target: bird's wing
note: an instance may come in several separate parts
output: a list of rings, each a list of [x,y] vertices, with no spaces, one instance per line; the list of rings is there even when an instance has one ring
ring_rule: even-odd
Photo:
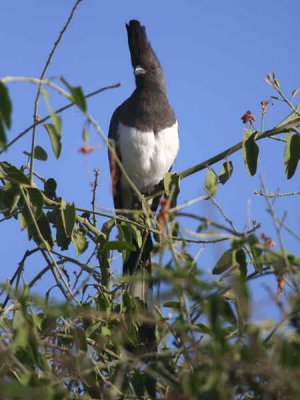
[[[114,206],[117,210],[122,208],[121,181],[121,172],[116,161],[116,156],[121,160],[120,152],[118,148],[118,140],[119,134],[118,136],[119,116],[119,108],[117,108],[113,114],[110,122],[108,138],[110,142],[114,149],[114,151],[108,150],[109,161],[111,176],[112,190],[113,194]]]

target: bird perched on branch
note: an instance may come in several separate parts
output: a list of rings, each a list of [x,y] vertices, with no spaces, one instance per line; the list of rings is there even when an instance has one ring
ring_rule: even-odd
[[[123,102],[114,112],[111,119],[108,136],[115,149],[115,152],[109,151],[109,155],[113,189],[114,205],[116,209],[141,209],[141,202],[136,189],[143,195],[151,194],[154,189],[162,180],[174,163],[179,148],[178,125],[175,114],[169,103],[166,90],[163,69],[148,40],[145,28],[138,20],[132,20],[126,25],[128,37],[128,42],[135,79],[136,88],[128,99]],[[141,276],[141,271],[151,275],[151,260],[152,240],[149,232],[144,237],[143,247],[139,249],[136,242],[136,250],[131,252],[128,258],[123,262],[123,275],[133,275],[137,273]],[[150,282],[141,280],[135,281],[127,287],[131,296],[140,298],[145,304],[149,315],[153,313],[152,286]],[[145,323],[140,326],[139,330],[141,342],[151,349],[155,343],[155,324]],[[115,160],[114,153],[119,158],[126,173],[122,172]],[[156,210],[158,203],[157,201],[150,204],[152,211]]]

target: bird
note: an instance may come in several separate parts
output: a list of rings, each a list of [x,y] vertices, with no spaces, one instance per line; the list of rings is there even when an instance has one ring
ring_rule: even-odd
[[[135,80],[135,91],[113,112],[110,123],[108,138],[114,150],[109,150],[109,158],[113,192],[114,207],[119,211],[123,209],[136,210],[141,209],[141,202],[128,180],[115,161],[116,154],[128,176],[135,186],[143,196],[151,194],[164,178],[165,174],[171,170],[179,149],[179,131],[177,118],[170,104],[168,99],[163,69],[148,39],[145,27],[137,20],[132,19],[126,24],[128,43]],[[151,235],[148,231],[141,251],[135,242],[136,248],[123,263],[123,276],[131,276],[143,272],[151,276],[151,251],[153,246]],[[129,294],[142,300],[145,305],[147,314],[153,316],[153,291],[152,284],[141,279],[132,282],[128,287]],[[149,349],[153,349],[156,344],[155,325],[150,323],[144,323],[139,326],[140,341]],[[149,207],[155,212],[160,201],[149,201]]]

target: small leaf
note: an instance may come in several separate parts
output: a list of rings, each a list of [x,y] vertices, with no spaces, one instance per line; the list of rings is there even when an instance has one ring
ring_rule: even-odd
[[[176,301],[170,301],[165,303],[164,302],[163,307],[167,308],[171,308],[179,310],[181,307],[181,306],[180,302]]]
[[[62,121],[61,117],[59,117],[56,113],[52,112],[51,114],[51,118],[54,126],[56,130],[58,135],[60,136],[58,137],[61,137]]]
[[[219,175],[219,182],[224,185],[229,179],[231,176],[233,172],[233,165],[232,161],[227,161],[223,163],[220,174]]]
[[[74,202],[72,203],[67,203],[61,206],[61,215],[65,233],[67,237],[71,237],[75,223],[76,219],[76,210]]]
[[[87,126],[85,124],[82,131],[82,138],[84,142],[88,142],[89,138],[89,130]]]
[[[300,134],[296,134],[292,135],[288,132],[285,137],[286,141],[286,143],[284,151],[284,157],[285,171],[287,179],[291,179],[294,174],[297,168],[298,162],[300,158]]]
[[[243,140],[243,151],[244,161],[248,172],[251,176],[255,175],[257,168],[257,163],[259,152],[259,148],[255,141],[256,133],[256,132],[251,131],[247,131],[244,133]]]
[[[101,336],[111,336],[111,330],[106,326],[102,326],[101,329]]]
[[[176,203],[178,195],[180,191],[180,177],[178,173],[171,173],[169,172],[165,174],[163,182],[164,186],[164,190],[167,196],[167,197],[172,196],[171,201],[170,208],[176,206]]]
[[[235,251],[235,260],[238,265],[240,271],[241,277],[246,278],[247,276],[247,266],[246,255],[245,251],[241,248]]]
[[[300,88],[296,88],[298,89],[294,89],[292,92],[292,97],[295,97],[299,92],[300,94]]]
[[[64,83],[71,93],[71,101],[77,105],[83,112],[86,112],[87,108],[86,105],[86,101],[81,87],[75,87],[71,85],[63,78],[61,78],[62,82]]]
[[[88,247],[88,241],[87,241],[85,232],[80,228],[76,228],[78,229],[73,230],[72,237],[72,241],[75,247],[77,256],[80,256]]]
[[[61,137],[60,133],[54,125],[55,124],[44,124],[44,126],[46,129],[50,139],[52,147],[54,153],[56,158],[58,159],[60,155],[61,151]]]
[[[218,187],[218,178],[217,176],[212,169],[209,168],[207,171],[205,182],[205,189],[207,193],[211,196],[213,196],[217,193]]]
[[[20,199],[20,191],[18,186],[13,185],[9,182],[3,187],[2,192],[2,200],[3,204],[6,208],[6,210],[9,214],[13,213],[13,212],[16,208]]]
[[[33,156],[35,159],[42,161],[46,161],[48,158],[47,152],[40,146],[36,146],[34,149]],[[24,151],[23,153],[29,157],[31,157],[31,153]]]
[[[71,237],[75,223],[76,219],[76,211],[75,204],[65,203],[62,199],[61,204],[61,214],[62,222],[64,227],[65,233],[67,237]]]
[[[20,226],[21,230],[23,230],[27,227],[27,223],[26,219],[23,214],[24,213],[19,213],[18,216]]]
[[[12,105],[10,99],[8,90],[6,86],[0,81],[0,121],[3,121],[4,124],[9,130],[11,126],[11,121]]]
[[[138,248],[141,248],[142,244],[142,234],[140,229],[138,229],[138,227],[132,224],[129,224],[129,229],[132,234],[133,237],[135,242],[136,242]]]
[[[6,149],[7,139],[4,127],[0,118],[0,148],[2,149]]]
[[[212,271],[213,275],[217,275],[221,274],[233,266],[233,259],[232,255],[233,251],[232,249],[228,249],[228,250],[224,252],[222,256],[220,257]]]
[[[262,269],[262,265],[260,259],[261,253],[262,255],[262,249],[258,246],[260,246],[260,243],[256,235],[252,234],[250,236],[249,234],[248,241],[249,245],[251,254],[252,256],[252,261],[256,270],[256,271],[260,272],[264,271]]]
[[[86,336],[84,330],[76,327],[74,329],[74,334],[75,342],[77,349],[77,351],[81,351],[86,352],[87,350],[87,343]]]
[[[211,330],[210,329],[207,325],[200,323],[196,325],[199,331],[204,334],[211,334]]]
[[[104,246],[105,250],[109,250],[126,251],[135,251],[136,249],[136,247],[131,243],[125,242],[120,240],[118,241],[111,241],[107,242]]]
[[[71,241],[71,239],[67,237],[65,231],[64,226],[62,220],[62,214],[61,212],[57,212],[55,216],[56,237],[56,241],[57,245],[62,249],[60,250],[67,250]]]
[[[86,103],[84,95],[81,87],[70,87],[72,98],[73,102],[84,112],[86,112],[87,108],[86,107]]]

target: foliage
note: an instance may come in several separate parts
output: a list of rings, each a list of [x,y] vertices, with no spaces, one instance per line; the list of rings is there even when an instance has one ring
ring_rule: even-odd
[[[183,212],[183,208],[195,200],[177,206],[176,201],[180,188],[180,180],[207,168],[203,199],[209,200],[221,209],[214,197],[220,184],[225,185],[233,173],[233,162],[227,158],[235,152],[242,150],[247,171],[252,177],[258,169],[259,141],[276,136],[285,141],[283,159],[287,180],[295,174],[300,156],[299,138],[300,106],[295,107],[282,91],[278,80],[273,73],[266,78],[275,90],[278,98],[287,104],[292,113],[271,130],[257,130],[254,125],[255,119],[249,111],[242,117],[247,126],[241,142],[215,156],[180,173],[166,174],[164,181],[153,197],[165,192],[171,200],[164,203],[158,215],[151,213],[143,196],[137,193],[143,204],[142,212],[117,215],[96,211],[97,170],[92,193],[92,208],[87,210],[76,207],[76,200],[69,204],[60,195],[60,190],[53,176],[42,178],[35,169],[35,160],[47,163],[48,153],[33,140],[31,151],[24,152],[29,161],[20,165],[0,161],[0,211],[4,221],[20,225],[20,230],[27,230],[29,246],[11,279],[1,285],[0,346],[1,359],[0,374],[0,391],[2,399],[87,399],[195,399],[208,400],[293,399],[300,398],[300,301],[299,274],[300,258],[284,249],[274,251],[272,239],[257,233],[260,224],[254,223],[242,232],[237,231],[232,221],[226,217],[223,225],[200,215]],[[56,159],[61,155],[62,118],[59,114],[73,105],[82,113],[85,119],[83,130],[84,145],[80,150],[86,154],[94,150],[88,143],[88,128],[94,128],[109,148],[111,145],[88,110],[87,97],[81,87],[74,87],[62,77],[60,86],[44,80],[44,72],[41,79],[27,78],[38,86],[38,96],[42,95],[49,113],[45,118],[35,121],[34,126],[44,123]],[[131,251],[143,247],[143,238],[149,230],[156,240],[153,255],[153,275],[147,278],[156,286],[161,286],[160,301],[153,317],[146,316],[144,303],[139,299],[131,297],[126,289],[131,281],[140,277],[124,278],[116,276],[113,261],[117,251],[126,259]],[[257,324],[252,320],[253,295],[250,289],[251,281],[268,276],[278,280],[278,291],[274,299],[281,316],[280,322],[266,321]],[[0,80],[0,144],[3,154],[18,138],[8,142],[13,109],[7,82],[25,79],[8,77]],[[214,279],[208,279],[199,264],[195,246],[202,243],[211,244],[224,240],[228,246],[213,268]],[[158,351],[147,353],[139,342],[138,326],[150,320],[156,324]],[[21,279],[24,270],[36,254],[44,265],[30,282]],[[72,103],[56,111],[51,106],[48,93],[52,88]],[[50,272],[56,281],[43,296],[34,294],[36,286]],[[269,212],[272,216],[280,238],[280,228],[272,204],[262,186]],[[187,236],[185,229],[187,217],[199,225]],[[51,301],[52,289],[58,289],[65,300]],[[280,297],[287,284],[287,301],[284,305]],[[221,161],[222,165],[218,175],[211,166]],[[101,227],[96,219],[100,216],[106,220]],[[76,258],[71,257],[70,247],[76,250]],[[262,118],[268,102],[264,100]],[[292,98],[300,92],[295,89]]]

